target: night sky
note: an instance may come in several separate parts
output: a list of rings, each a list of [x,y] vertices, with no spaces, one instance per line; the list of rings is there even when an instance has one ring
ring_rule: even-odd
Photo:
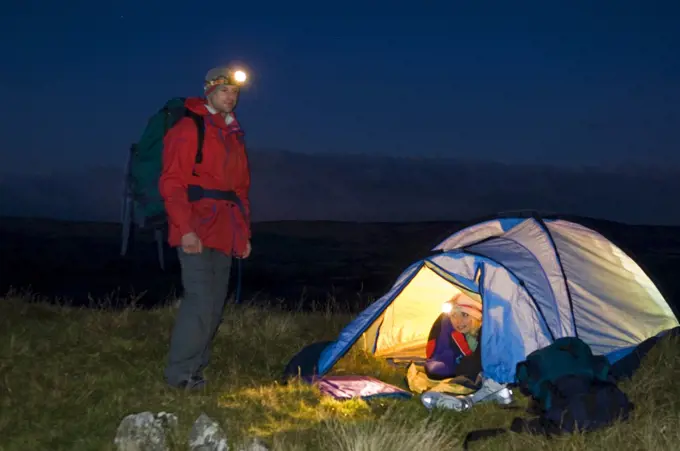
[[[171,96],[200,94],[204,74],[211,66],[241,60],[251,72],[251,86],[244,91],[237,111],[251,148],[270,148],[312,153],[330,152],[469,157],[519,162],[542,161],[558,164],[601,164],[633,160],[680,167],[678,131],[680,122],[680,1],[543,1],[539,2],[427,1],[365,7],[370,2],[333,2],[334,7],[309,9],[282,2],[229,2],[145,1],[85,2],[70,0],[62,3],[51,1],[12,2],[2,7],[0,93],[2,103],[0,172],[29,172],[123,165],[130,143],[137,139],[149,117]]]

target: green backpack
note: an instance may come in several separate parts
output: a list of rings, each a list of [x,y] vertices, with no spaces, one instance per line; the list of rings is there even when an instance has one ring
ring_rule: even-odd
[[[176,97],[167,101],[162,108],[149,118],[148,122],[138,142],[131,146],[125,175],[122,212],[122,222],[123,226],[121,250],[121,255],[126,256],[131,233],[135,224],[141,229],[153,229],[156,238],[160,265],[164,270],[163,246],[162,239],[167,220],[163,199],[160,194],[158,184],[162,168],[163,146],[163,140],[167,132],[181,119],[185,117],[191,117],[196,124],[198,135],[198,146],[195,159],[196,163],[201,163],[203,156],[204,128],[203,117],[185,107],[185,98]]]
[[[532,397],[544,411],[549,411],[552,406],[553,388],[555,383],[564,376],[580,376],[594,381],[609,382],[610,365],[606,357],[594,355],[590,347],[580,339],[575,337],[564,337],[556,340],[546,347],[537,350],[528,355],[526,360],[518,363],[516,369],[516,382],[522,392]]]
[[[626,419],[634,406],[610,377],[610,365],[606,357],[594,355],[588,344],[576,337],[564,337],[556,340],[551,344],[528,355],[525,360],[517,364],[515,381],[521,393],[532,398],[528,412],[539,415],[532,418],[520,417],[514,418],[509,428],[497,428],[474,430],[468,433],[463,444],[463,449],[468,449],[468,444],[474,441],[495,436],[510,431],[550,436],[579,431],[590,431],[609,426],[617,419]]]

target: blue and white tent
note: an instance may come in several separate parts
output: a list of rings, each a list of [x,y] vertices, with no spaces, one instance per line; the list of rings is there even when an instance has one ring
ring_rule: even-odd
[[[514,383],[516,364],[525,359],[527,355],[561,337],[576,336],[589,344],[595,354],[604,355],[614,364],[644,341],[679,326],[678,319],[653,282],[629,256],[599,233],[582,225],[562,219],[544,219],[533,215],[525,218],[502,218],[484,221],[453,234],[434,248],[432,255],[414,263],[403,272],[389,292],[373,303],[344,328],[337,339],[322,351],[317,366],[318,375],[326,374],[339,359],[354,347],[360,347],[380,358],[399,360],[423,360],[430,327],[441,312],[441,306],[458,291],[480,298],[483,304],[481,355],[484,376],[500,383]]]

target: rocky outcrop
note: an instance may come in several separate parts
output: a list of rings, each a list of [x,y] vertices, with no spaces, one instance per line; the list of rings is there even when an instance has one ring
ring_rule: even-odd
[[[178,420],[175,414],[163,412],[155,414],[149,412],[136,413],[124,417],[117,430],[114,443],[118,451],[170,451],[172,443],[184,441],[176,439],[179,435],[177,429]],[[227,435],[221,426],[203,412],[196,420],[193,425],[186,442],[190,451],[230,451]],[[244,444],[238,446],[235,451],[269,451],[268,447],[258,438],[252,438]]]

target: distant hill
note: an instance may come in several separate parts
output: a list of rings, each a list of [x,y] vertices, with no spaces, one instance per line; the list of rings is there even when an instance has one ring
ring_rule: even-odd
[[[325,221],[276,221],[254,223],[253,254],[244,264],[242,293],[245,299],[284,299],[296,304],[302,300],[324,300],[331,294],[342,302],[361,305],[382,294],[393,284],[396,277],[412,262],[427,255],[434,246],[466,224],[459,222],[357,223]],[[114,295],[125,301],[143,292],[145,305],[155,305],[181,286],[176,253],[165,246],[167,266],[165,272],[160,270],[154,241],[150,232],[137,235],[126,258],[119,255],[121,230],[120,224],[0,217],[0,295],[12,288],[20,289],[31,288],[33,292],[52,298],[69,298],[80,304],[89,302],[90,297],[101,299]],[[590,218],[566,218],[575,220],[602,233],[628,252],[659,285],[666,297],[680,303],[680,280],[677,276],[680,263],[680,227],[654,226],[634,226]]]
[[[401,222],[406,221],[439,221],[459,220],[500,211],[518,209],[538,209],[632,223],[659,224],[680,224],[680,213],[674,193],[680,192],[680,177],[673,173],[652,171],[629,167],[606,170],[593,168],[563,169],[539,165],[534,166],[441,159],[414,159],[356,155],[310,155],[278,150],[251,150],[250,159],[253,174],[252,199],[254,220],[324,220]],[[117,221],[119,217],[123,170],[114,166],[85,170],[75,169],[71,172],[38,175],[0,174],[0,215],[41,216],[73,220]]]

